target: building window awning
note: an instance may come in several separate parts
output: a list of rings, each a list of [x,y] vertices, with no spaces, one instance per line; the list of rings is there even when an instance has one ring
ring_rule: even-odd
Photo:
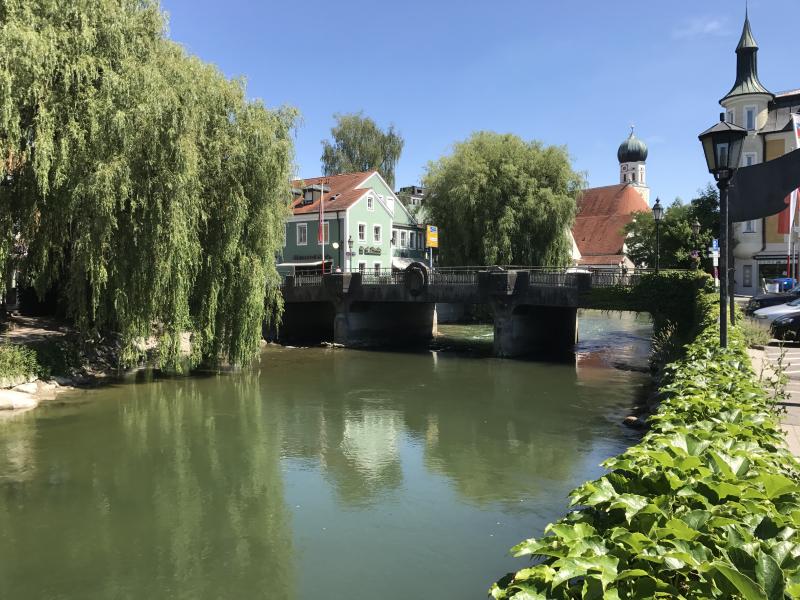
[[[752,258],[761,264],[785,264],[787,260],[787,254],[765,254],[763,255],[754,255]]]
[[[277,264],[277,267],[306,267],[321,266],[323,261],[321,260],[317,260],[315,261],[305,261],[285,262]],[[330,259],[326,259],[324,263],[329,264],[332,262]]]

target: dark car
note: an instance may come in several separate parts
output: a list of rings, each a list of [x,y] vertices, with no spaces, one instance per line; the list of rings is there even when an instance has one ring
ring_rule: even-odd
[[[792,314],[779,317],[774,320],[771,326],[771,335],[775,338],[782,340],[792,341],[796,341],[800,340],[800,314]]]
[[[777,293],[769,293],[753,296],[750,300],[745,310],[745,314],[752,315],[758,309],[774,306],[787,303],[795,299],[800,298],[800,284],[785,292]]]

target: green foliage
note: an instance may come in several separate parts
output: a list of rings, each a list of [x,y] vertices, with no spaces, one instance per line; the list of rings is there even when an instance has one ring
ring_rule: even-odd
[[[768,328],[761,325],[748,318],[743,317],[740,312],[738,316],[740,320],[738,324],[742,333],[745,342],[748,347],[763,346],[767,345],[771,341],[771,336]]]
[[[514,135],[488,132],[476,132],[468,140],[456,144],[452,154],[429,164],[422,183],[427,187],[426,206],[429,221],[440,228],[440,261],[446,265],[481,265],[504,264],[556,266],[569,264],[572,247],[568,234],[576,213],[576,197],[582,185],[582,178],[573,171],[565,148],[545,145],[537,141],[527,142]]]
[[[574,511],[556,524],[548,526],[545,537],[526,540],[512,550],[516,556],[534,556],[534,564],[504,578],[491,588],[491,596],[498,599],[647,598],[711,598],[780,599],[800,596],[800,465],[788,451],[770,398],[752,371],[740,330],[732,329],[729,349],[719,348],[716,296],[699,290],[698,306],[702,309],[701,334],[687,347],[685,358],[666,367],[659,412],[649,420],[651,428],[640,443],[604,463],[609,473],[572,491]]]
[[[377,170],[390,186],[395,186],[395,168],[403,149],[404,140],[391,124],[385,132],[378,127],[374,120],[359,112],[351,114],[335,114],[336,124],[331,130],[333,143],[323,139],[323,153],[321,159],[324,175]]]
[[[702,257],[706,254],[705,250],[711,246],[712,239],[718,236],[719,224],[718,194],[716,188],[709,185],[688,205],[682,204],[677,200],[665,209],[664,218],[659,227],[660,241],[660,266],[664,268],[692,268],[696,265],[692,257],[692,251],[699,250]],[[651,211],[634,213],[633,220],[623,229],[627,235],[626,243],[629,258],[639,267],[653,267],[655,263],[655,223]],[[693,235],[691,227],[696,218],[700,224],[700,232],[696,239]]]
[[[165,37],[165,22],[156,0],[76,0],[70,3],[41,0],[0,0],[0,177],[11,174],[13,185],[0,187],[0,274],[4,269],[15,226],[29,248],[23,268],[41,295],[53,286],[62,291],[68,313],[83,333],[106,328],[120,332],[131,356],[135,340],[158,332],[162,367],[179,368],[181,333],[191,332],[194,363],[203,358],[243,363],[257,351],[263,319],[279,317],[282,307],[274,256],[280,247],[288,201],[293,149],[290,135],[296,118],[293,110],[270,111],[260,102],[247,100],[243,81],[228,81],[216,68],[201,62]]]
[[[31,376],[39,373],[39,366],[37,360],[35,351],[27,347],[15,344],[5,343],[0,343],[0,380]]]

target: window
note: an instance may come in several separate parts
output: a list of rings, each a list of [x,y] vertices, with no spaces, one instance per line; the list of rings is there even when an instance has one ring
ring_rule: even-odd
[[[414,232],[409,232],[409,247],[413,249],[416,248],[416,233]]]
[[[361,242],[365,242],[366,240],[366,224],[364,223],[359,223],[358,226],[358,241]]]
[[[756,126],[755,122],[756,120],[756,106],[749,106],[745,108],[745,126],[748,131],[755,130]]]
[[[743,265],[743,287],[753,287],[753,269],[752,265]]]
[[[637,180],[637,177],[635,173],[632,175],[633,181],[634,182],[638,181]]]
[[[381,226],[379,225],[374,225],[373,228],[373,239],[374,243],[380,244],[381,242],[382,237],[381,232]]]
[[[307,245],[307,223],[301,223],[297,224],[296,231],[297,245],[300,246]]]
[[[380,262],[375,262],[373,266],[375,275],[380,277],[381,273],[382,266]]]
[[[745,233],[755,233],[756,231],[756,221],[754,220],[750,220],[743,223],[742,231]]]
[[[734,111],[730,109],[727,113],[726,121],[729,123],[733,124],[735,123],[734,116]]]
[[[358,271],[363,274],[366,270],[366,262],[359,261],[358,264]]]
[[[391,245],[396,245],[397,241],[397,230],[395,229],[392,230],[391,241]]]
[[[405,231],[401,231],[400,234],[400,247],[403,248],[407,246],[407,232]]]
[[[325,244],[329,244],[330,242],[330,224],[327,220],[323,224],[323,243]]]
[[[742,166],[750,166],[756,163],[756,153],[750,152],[743,154],[742,161]]]
[[[374,199],[372,196],[368,196],[370,197],[367,197],[367,210],[369,211],[373,211],[374,209]]]
[[[287,243],[287,239],[288,237],[287,233],[288,229],[288,224],[286,224],[283,231],[283,247],[286,247]]]

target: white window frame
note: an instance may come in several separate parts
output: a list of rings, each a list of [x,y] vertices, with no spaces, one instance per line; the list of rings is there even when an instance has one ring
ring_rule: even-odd
[[[392,230],[392,235],[390,241],[390,242],[392,246],[396,246],[397,244],[397,234],[398,230],[394,228]]]
[[[756,233],[756,220],[748,220],[743,223],[742,228],[742,233]]]
[[[409,246],[412,250],[416,248],[416,232],[410,230],[409,235]]]
[[[757,160],[757,153],[753,152],[746,152],[742,154],[742,162],[741,166],[748,166],[755,165]],[[748,164],[747,159],[752,157],[752,162]]]
[[[365,261],[358,261],[358,272],[362,273],[362,274],[366,272],[366,268],[367,264]]]
[[[357,222],[357,239],[358,243],[362,244],[366,243],[366,230],[367,224],[364,222]],[[363,227],[363,238],[362,235],[362,225]]]
[[[735,111],[732,109],[727,111],[726,116],[726,121],[731,124],[735,124]]]
[[[400,230],[400,243],[398,247],[403,248],[407,247],[407,232],[404,230]]]
[[[366,202],[367,206],[367,210],[371,212],[374,211],[374,197],[372,196],[368,196]]]
[[[306,246],[308,242],[308,223],[298,223],[296,227],[296,240],[298,246]],[[303,232],[303,236],[305,239],[301,241],[301,231]]]
[[[379,224],[373,224],[373,243],[380,244],[382,243],[382,226]]]
[[[749,131],[755,131],[757,127],[757,107],[754,105],[744,106],[744,127]],[[752,127],[749,126],[748,119],[748,115],[749,111],[752,111],[753,118],[752,119]]]
[[[323,221],[323,243],[325,244],[329,244],[330,242],[330,222],[328,221]]]

